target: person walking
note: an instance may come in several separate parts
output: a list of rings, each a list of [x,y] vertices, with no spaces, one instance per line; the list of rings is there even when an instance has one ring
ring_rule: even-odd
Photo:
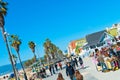
[[[66,62],[66,70],[68,66],[68,62]],[[66,76],[68,76],[68,71],[66,71]]]
[[[52,68],[50,64],[49,66],[49,70],[52,76]]]
[[[75,69],[73,70],[77,69],[75,67],[75,62],[71,57],[71,66]]]
[[[78,62],[76,58],[74,58],[75,63],[78,68]]]
[[[59,73],[58,76],[57,80],[65,80],[62,75],[63,74]]]
[[[74,74],[75,72],[73,68],[70,64],[69,62],[67,63],[66,72],[67,76],[69,76],[71,80],[75,80],[72,78],[74,78]]]
[[[58,71],[58,67],[56,62],[55,65],[56,71]]]
[[[79,61],[81,68],[84,68],[83,61],[81,57],[79,57]]]
[[[55,74],[55,72],[53,64],[51,65],[53,66],[51,66],[53,74]]]
[[[42,68],[43,76],[46,77],[47,76],[46,71],[46,69],[44,68]]]
[[[61,70],[62,70],[62,65],[60,61],[58,64]]]
[[[97,59],[99,63],[102,68],[102,72],[103,72],[107,71],[107,67],[105,63],[103,62],[105,62],[103,56],[98,49],[95,49],[96,54],[98,55],[97,58]],[[107,55],[107,54],[106,53],[106,55]]]
[[[97,63],[98,63],[97,59],[97,55],[93,52],[92,61],[95,66],[96,70],[99,71],[97,67]]]
[[[83,75],[81,74],[80,73],[77,69],[75,72],[75,80],[83,80]]]

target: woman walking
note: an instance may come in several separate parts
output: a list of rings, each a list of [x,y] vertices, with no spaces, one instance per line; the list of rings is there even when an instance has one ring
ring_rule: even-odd
[[[57,80],[64,80],[64,79],[61,73],[59,73],[58,76]]]
[[[83,74],[82,76],[78,70],[75,71],[75,76],[76,80],[83,80]]]
[[[97,57],[97,53],[96,55],[93,51],[93,55],[92,60],[93,64],[95,64],[95,67],[97,71],[99,71],[97,67],[98,67],[97,63],[98,65]]]

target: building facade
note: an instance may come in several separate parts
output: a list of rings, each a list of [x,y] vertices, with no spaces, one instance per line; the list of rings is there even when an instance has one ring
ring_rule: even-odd
[[[82,49],[82,48],[86,43],[86,39],[84,38],[82,38],[78,40],[71,41],[68,46],[68,51],[69,55],[73,54],[74,55],[79,55]]]

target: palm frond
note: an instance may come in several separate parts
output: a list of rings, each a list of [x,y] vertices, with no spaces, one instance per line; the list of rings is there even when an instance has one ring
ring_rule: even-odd
[[[0,1],[0,13],[4,16],[6,16],[7,12],[7,7],[8,3],[6,2]]]
[[[22,42],[21,41],[17,35],[11,35],[10,38],[11,43],[10,41],[10,43],[13,48],[15,48],[16,51],[19,51],[19,48]]]
[[[35,52],[35,43],[33,41],[29,41],[28,44],[33,53]]]

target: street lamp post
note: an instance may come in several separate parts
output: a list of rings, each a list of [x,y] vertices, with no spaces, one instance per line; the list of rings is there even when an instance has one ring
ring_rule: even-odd
[[[14,64],[11,53],[10,52],[10,51],[7,38],[5,30],[2,28],[2,33],[4,34],[2,34],[5,42],[6,48],[7,49],[10,60],[10,61],[12,65],[13,71],[15,76],[15,80],[18,80],[16,76],[16,73]]]
[[[12,56],[13,63],[15,68],[15,72],[17,79],[18,80],[19,80],[18,72],[16,66],[16,60],[13,58],[12,51],[10,44],[10,37],[9,39],[10,34],[6,32],[5,33],[8,40],[8,45],[10,49],[10,52]]]

